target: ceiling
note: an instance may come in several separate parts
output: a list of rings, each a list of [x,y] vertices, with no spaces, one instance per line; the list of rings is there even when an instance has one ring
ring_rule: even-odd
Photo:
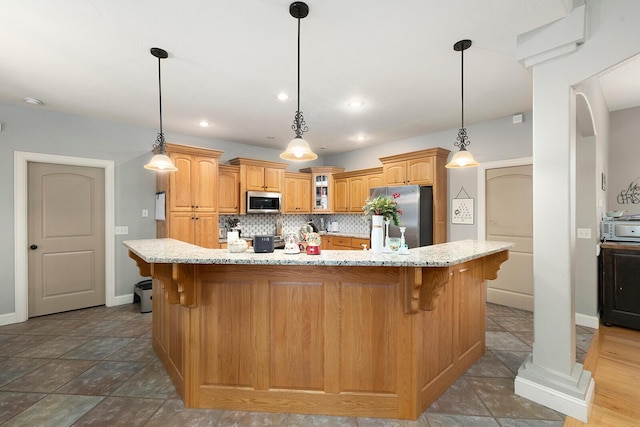
[[[297,21],[289,15],[289,0],[188,0],[179,1],[132,0],[0,0],[0,38],[3,42],[0,65],[0,103],[23,105],[25,96],[43,100],[41,108],[158,129],[158,101],[157,60],[148,51],[153,46],[169,51],[169,58],[162,61],[163,121],[165,134],[180,133],[283,150],[294,135],[291,127],[296,109]],[[304,136],[319,155],[328,155],[457,127],[460,123],[460,54],[451,48],[456,41],[469,37],[474,45],[465,52],[465,124],[471,124],[531,110],[531,74],[515,60],[516,35],[566,16],[571,0],[402,0],[308,0],[309,16],[301,21],[301,61],[300,102],[309,130]],[[289,93],[287,102],[276,99],[279,92]],[[361,108],[348,107],[355,99],[365,103]],[[207,129],[197,125],[201,119],[212,123]],[[358,135],[366,136],[363,142],[355,140]]]

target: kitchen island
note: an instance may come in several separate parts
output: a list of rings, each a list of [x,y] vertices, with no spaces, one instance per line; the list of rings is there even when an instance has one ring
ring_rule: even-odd
[[[153,276],[153,346],[187,407],[386,418],[415,419],[485,352],[485,280],[495,278],[502,262],[508,259],[509,242],[462,241],[412,249],[408,255],[373,254],[369,251],[324,251],[319,255],[244,252],[236,255],[225,250],[207,249],[170,239],[124,241],[143,276]]]

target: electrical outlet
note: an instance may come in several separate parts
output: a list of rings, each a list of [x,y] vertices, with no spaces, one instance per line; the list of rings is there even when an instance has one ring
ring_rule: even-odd
[[[124,235],[128,234],[128,226],[116,226],[115,229],[115,234],[118,235]]]
[[[591,229],[589,228],[578,228],[577,231],[577,238],[584,239],[591,239]]]
[[[142,209],[142,217],[145,218],[149,217],[149,210],[147,209]]]

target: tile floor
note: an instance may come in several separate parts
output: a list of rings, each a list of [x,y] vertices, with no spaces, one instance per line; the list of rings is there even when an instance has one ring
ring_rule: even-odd
[[[564,415],[514,395],[513,381],[519,365],[531,351],[533,335],[532,313],[491,304],[487,305],[487,353],[442,396],[415,421],[227,411],[185,409],[165,371],[153,352],[151,344],[151,314],[141,314],[137,304],[110,308],[98,307],[36,318],[23,323],[0,327],[0,425],[5,426],[234,426],[343,426],[368,427],[407,426],[562,427]],[[577,359],[583,360],[593,331],[586,328],[577,327]]]

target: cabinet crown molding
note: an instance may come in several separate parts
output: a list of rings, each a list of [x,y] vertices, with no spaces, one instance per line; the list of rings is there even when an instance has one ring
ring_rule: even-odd
[[[334,173],[334,178],[346,178],[356,176],[362,176],[383,173],[383,167],[377,167],[375,168],[361,169],[345,172],[338,173]]]
[[[450,152],[451,151],[440,147],[435,147],[437,148],[433,148],[417,151],[404,153],[396,155],[381,157],[379,159],[382,163],[395,162],[397,161],[408,160],[421,157],[427,157],[431,156],[447,158]]]
[[[237,157],[229,160],[229,164],[234,165],[244,165],[259,166],[276,169],[285,169],[288,167],[288,163],[283,163],[266,161],[241,157]]]
[[[327,173],[333,174],[331,173],[339,173],[344,172],[344,168],[332,166],[321,166],[319,167],[309,167],[301,169],[299,169],[300,172],[305,173],[314,173],[318,174]]]
[[[310,182],[312,178],[311,174],[307,173],[297,172],[285,171],[285,178],[305,179],[308,179]]]
[[[223,155],[223,151],[212,149],[207,148],[184,145],[171,143],[166,143],[165,147],[167,152],[174,153],[179,153],[205,156],[218,159]]]

